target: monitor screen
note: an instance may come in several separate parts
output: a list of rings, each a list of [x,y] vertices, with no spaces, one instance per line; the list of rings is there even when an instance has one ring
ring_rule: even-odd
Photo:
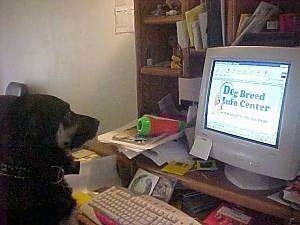
[[[250,61],[224,60],[213,60],[205,110],[205,115],[204,128],[210,130],[242,139],[244,139],[273,147],[272,149],[277,149],[280,131],[281,116],[283,109],[284,98],[290,65],[286,63],[274,62]]]

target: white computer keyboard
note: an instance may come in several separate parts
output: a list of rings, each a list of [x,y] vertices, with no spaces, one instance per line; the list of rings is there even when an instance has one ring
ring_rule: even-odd
[[[136,225],[201,225],[201,224],[186,214],[164,202],[146,195],[137,195],[124,188],[114,186],[99,194],[93,197],[93,199],[88,203],[95,211],[99,220],[104,224]]]

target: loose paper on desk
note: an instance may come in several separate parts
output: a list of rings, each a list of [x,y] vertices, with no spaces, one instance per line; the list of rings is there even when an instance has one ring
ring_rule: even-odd
[[[159,166],[164,165],[162,164],[167,163],[173,161],[185,163],[193,163],[193,161],[190,155],[188,154],[186,145],[183,143],[179,141],[171,141],[165,144],[164,144],[152,149],[153,150],[144,151],[143,154],[144,155],[149,158],[155,163]]]
[[[66,175],[65,176],[66,181],[74,191],[92,191],[104,187],[115,185],[120,185],[121,183],[116,168],[116,156],[105,156],[107,157],[102,157],[94,159],[84,162],[80,164],[80,173],[75,175],[74,174]]]
[[[151,137],[144,141],[140,141],[142,140],[136,138],[137,132],[136,126],[137,122],[138,121],[134,121],[120,128],[115,130],[98,136],[98,140],[101,142],[106,143],[112,143],[114,144],[123,146],[137,152],[142,152],[146,150],[151,149],[160,145],[179,138],[184,135],[183,131],[170,135],[164,134],[159,136]]]
[[[280,196],[281,195],[281,191],[277,192],[267,197],[270,199],[272,199],[272,200],[282,204],[290,207],[299,211],[300,211],[300,206],[296,204],[293,204],[283,200]]]
[[[207,160],[210,154],[210,152],[212,148],[212,140],[208,138],[203,136],[197,135],[195,138],[195,140],[192,148],[190,152],[190,154],[197,157],[202,159]]]
[[[133,149],[126,147],[125,147],[121,145],[117,145],[118,151],[124,154],[127,158],[131,159],[135,157],[141,153],[142,152],[135,150],[137,149]]]

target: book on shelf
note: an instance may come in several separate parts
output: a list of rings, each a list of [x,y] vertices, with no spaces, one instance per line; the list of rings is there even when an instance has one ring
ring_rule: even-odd
[[[222,26],[221,6],[221,1],[219,0],[208,0],[207,3],[207,37],[208,37],[207,41],[208,47],[214,47],[221,46],[223,45]]]
[[[251,16],[251,14],[243,13],[240,16],[240,18],[236,34],[236,36],[239,36],[244,29],[248,22]]]
[[[222,42],[223,46],[226,46],[226,4],[225,0],[220,0],[221,14],[222,30]]]
[[[190,41],[190,47],[194,47],[194,39],[192,27],[192,23],[197,20],[198,20],[198,15],[206,10],[206,7],[204,3],[201,3],[201,4],[186,12],[185,11],[185,16],[187,25],[187,29]]]
[[[246,24],[244,30],[242,30],[240,34],[236,37],[232,45],[239,45],[241,40],[246,34],[251,33],[257,33],[261,31],[265,25],[266,21],[272,17],[275,14],[279,12],[279,8],[276,6],[272,4],[265,2],[261,1],[258,6]]]
[[[195,50],[199,50],[203,49],[203,46],[201,33],[199,21],[194,21],[192,24],[192,29],[193,33],[194,41]]]
[[[202,12],[204,13],[199,13],[198,18],[199,25],[200,29],[202,44],[202,48],[205,49],[207,49],[207,12]]]
[[[228,0],[227,3],[226,8],[227,6],[227,17],[226,22],[227,26],[226,39],[226,44],[229,45],[233,42],[235,34],[235,13],[236,11],[234,7],[234,0]]]

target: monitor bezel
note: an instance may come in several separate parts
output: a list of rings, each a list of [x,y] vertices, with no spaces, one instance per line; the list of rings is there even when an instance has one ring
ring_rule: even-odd
[[[210,151],[209,156],[216,159],[233,166],[247,170],[255,173],[286,180],[294,179],[298,172],[300,165],[300,151],[296,151],[300,145],[300,139],[298,136],[300,128],[300,120],[297,118],[300,111],[300,100],[299,96],[300,78],[298,74],[300,70],[300,48],[267,47],[263,46],[233,46],[225,47],[211,48],[207,50],[206,54],[200,91],[195,131],[195,141],[193,146],[197,151],[201,151],[200,140],[204,138],[212,141],[212,147]],[[204,128],[204,110],[208,93],[207,89],[212,67],[212,60],[227,60],[263,61],[290,64],[288,82],[284,97],[285,101],[282,108],[283,109],[280,127],[281,131],[279,135],[278,150],[276,150],[272,147],[246,140],[238,139],[234,137],[209,130]]]

